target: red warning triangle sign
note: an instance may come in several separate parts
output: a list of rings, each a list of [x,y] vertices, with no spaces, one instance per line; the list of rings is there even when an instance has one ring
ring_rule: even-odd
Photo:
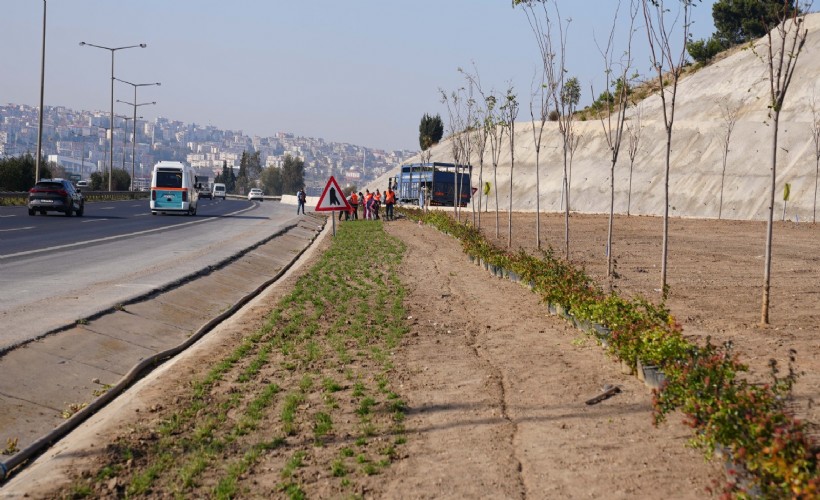
[[[343,192],[333,176],[331,176],[328,181],[318,201],[315,211],[351,211],[352,209],[347,200]]]

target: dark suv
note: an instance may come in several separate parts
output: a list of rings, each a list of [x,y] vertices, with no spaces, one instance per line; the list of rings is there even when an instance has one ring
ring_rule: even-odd
[[[78,191],[70,181],[62,179],[41,179],[29,192],[28,202],[27,206],[29,215],[35,215],[36,211],[44,215],[49,211],[55,211],[62,212],[69,217],[76,213],[77,216],[82,216],[84,212],[84,198],[79,190]]]

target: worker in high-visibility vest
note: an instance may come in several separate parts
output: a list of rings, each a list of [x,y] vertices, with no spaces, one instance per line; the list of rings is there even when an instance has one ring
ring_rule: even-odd
[[[367,221],[372,219],[372,215],[371,211],[373,202],[373,193],[366,189],[364,200],[364,217]]]
[[[395,202],[395,194],[393,190],[389,187],[385,194],[385,203],[386,211],[385,216],[386,220],[394,220],[394,213],[393,209]]]
[[[379,210],[381,203],[381,194],[379,190],[377,189],[375,194],[374,197],[373,203],[372,210],[374,217],[374,219],[379,219]]]
[[[355,191],[353,191],[350,196],[349,201],[351,208],[350,214],[353,220],[358,220],[358,197]]]

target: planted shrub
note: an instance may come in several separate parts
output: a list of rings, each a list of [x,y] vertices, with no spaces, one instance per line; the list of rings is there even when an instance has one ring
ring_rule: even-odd
[[[657,305],[641,297],[626,299],[614,293],[606,294],[584,271],[555,256],[551,248],[543,251],[538,258],[521,250],[513,254],[494,247],[469,222],[459,223],[445,213],[402,209],[408,218],[430,224],[460,239],[465,252],[515,272],[525,282],[533,283],[533,289],[545,303],[559,305],[568,310],[574,319],[589,321],[611,332],[607,343],[610,354],[634,368],[638,361],[661,368],[667,381],[654,392],[654,424],[659,425],[672,411],[681,411],[694,431],[693,444],[703,449],[708,458],[718,450],[726,450],[737,467],[737,479],[727,482],[724,493],[739,498],[758,496],[769,498],[816,498],[820,493],[820,447],[807,436],[807,427],[788,411],[787,405],[797,376],[790,363],[788,375],[779,377],[776,362],[771,365],[771,384],[754,385],[741,376],[747,370],[729,345],[715,346],[708,338],[704,347],[694,344],[683,337],[682,330],[663,303]]]

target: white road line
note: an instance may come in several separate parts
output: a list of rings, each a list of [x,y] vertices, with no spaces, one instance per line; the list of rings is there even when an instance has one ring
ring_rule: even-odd
[[[10,258],[15,257],[32,255],[50,251],[76,247],[93,243],[106,242],[129,237],[157,232],[211,221],[213,218],[205,218],[185,223],[129,233],[85,241],[28,251],[20,252],[4,255],[0,255],[0,261]],[[223,215],[228,216],[237,215],[256,208],[253,206],[229,213]]]
[[[0,215],[0,218],[5,218],[14,217],[17,215]]]
[[[8,229],[4,229],[0,230],[0,232],[6,232],[13,231],[26,230],[33,229],[36,227],[34,226],[30,226],[26,227],[16,228]]]
[[[98,222],[103,221],[107,221],[111,219],[103,218],[101,219],[87,219],[82,221],[83,223]]]
[[[100,207],[97,209],[102,210],[111,210],[117,207]]]

